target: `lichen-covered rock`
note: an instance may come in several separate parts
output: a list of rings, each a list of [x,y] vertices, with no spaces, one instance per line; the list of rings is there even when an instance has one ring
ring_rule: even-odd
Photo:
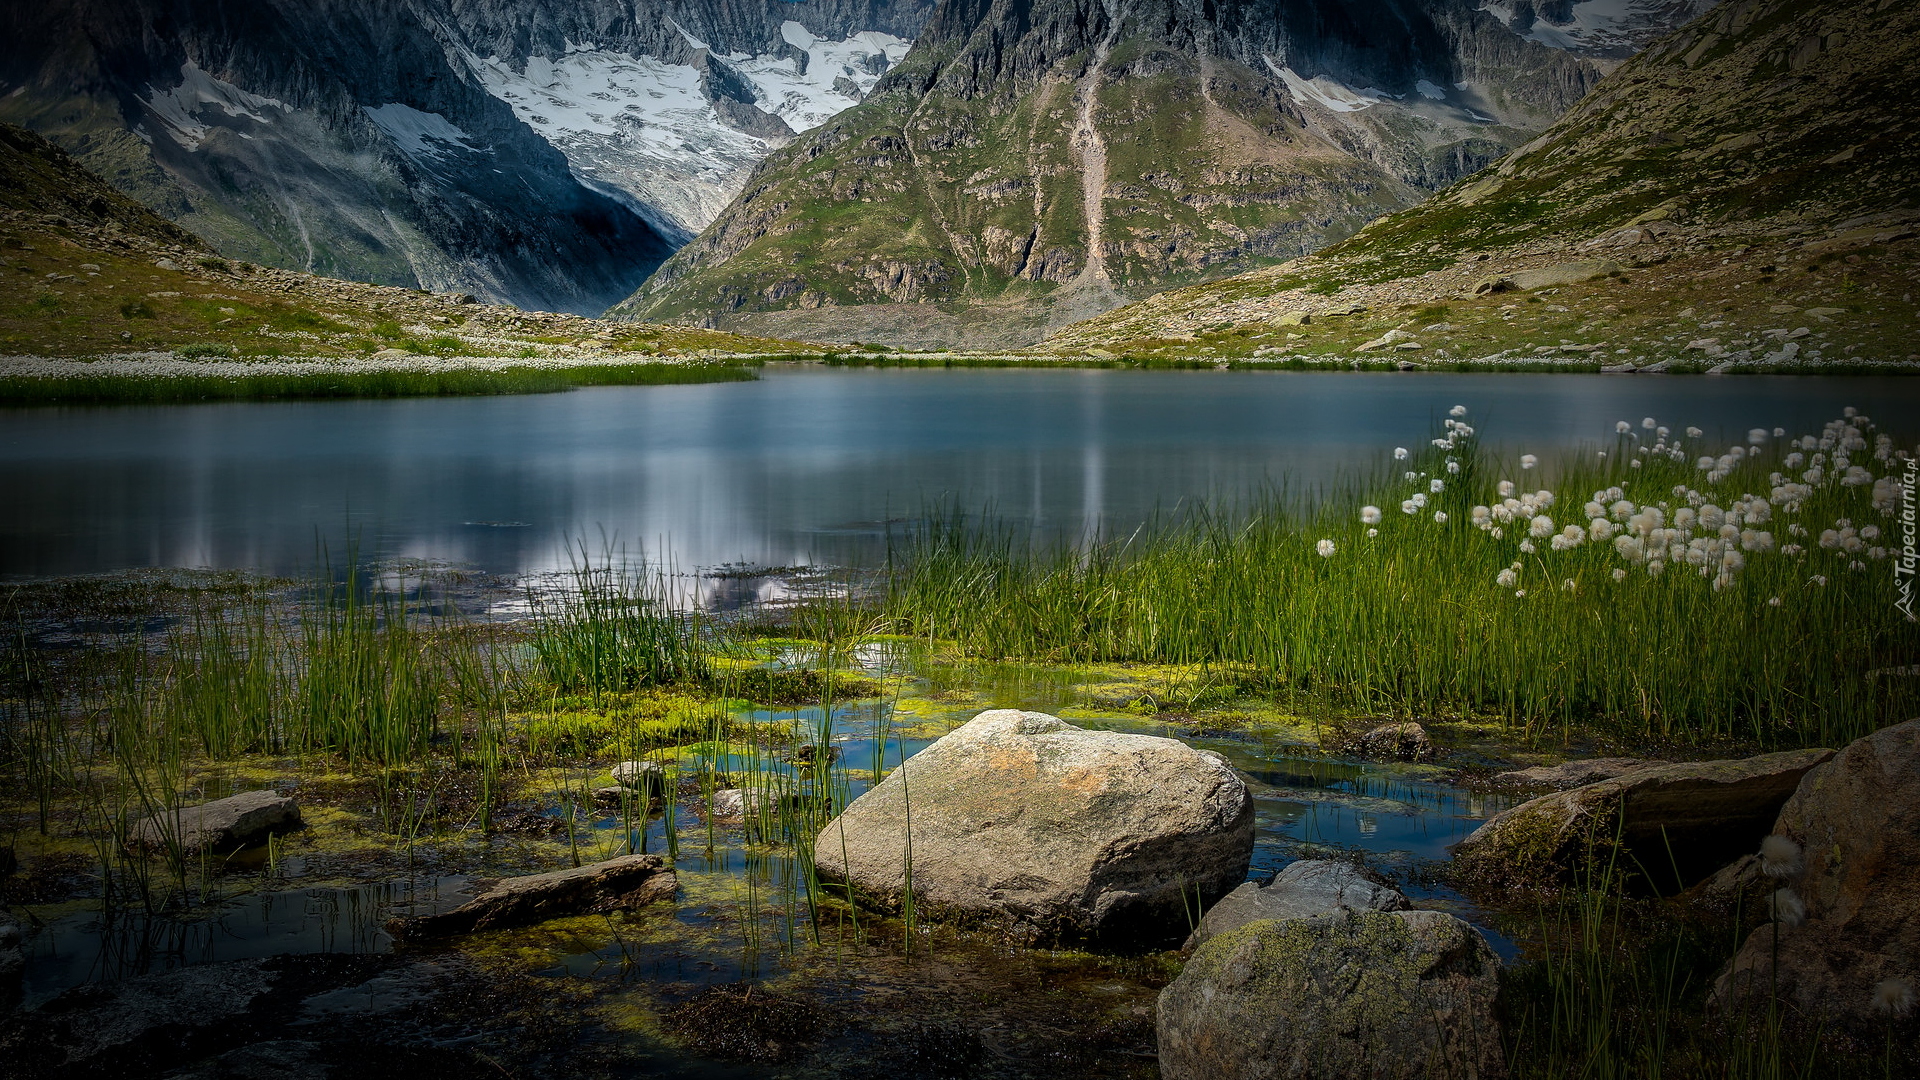
[[[395,939],[415,939],[526,925],[558,917],[630,909],[673,896],[677,888],[677,876],[658,855],[629,855],[597,863],[541,874],[502,879],[468,902],[450,911],[424,916],[391,918],[385,927]]]
[[[1533,886],[1557,884],[1590,867],[1617,848],[1623,856],[1618,868],[1651,875],[1663,892],[1695,883],[1754,847],[1770,829],[1779,810],[1808,771],[1833,755],[1830,749],[1809,749],[1719,761],[1675,763],[1630,771],[1615,778],[1529,800],[1490,819],[1454,848],[1455,868],[1468,879],[1490,884]]]
[[[1904,984],[1910,993],[1920,994],[1920,719],[1893,726],[1850,744],[1830,761],[1807,773],[1780,812],[1775,832],[1798,846],[1793,858],[1772,860],[1775,876],[1767,876],[1767,858],[1744,861],[1745,879],[1763,890],[1783,886],[1791,889],[1805,907],[1804,923],[1759,926],[1716,982],[1714,1000],[1733,1007],[1777,993],[1804,1014],[1878,1031],[1890,1018],[1875,1005],[1875,989],[1888,980]]]
[[[862,902],[898,911],[910,886],[921,916],[1004,927],[1035,939],[1096,939],[1125,942],[1174,940],[1190,928],[1190,906],[1215,901],[1243,880],[1253,845],[1254,810],[1248,790],[1224,758],[1168,738],[1078,729],[1044,713],[987,711],[919,753],[859,798],[820,832],[814,847],[817,872],[824,881],[847,884]]]
[[[176,846],[185,853],[245,846],[263,841],[271,834],[300,828],[301,817],[297,801],[268,790],[243,793],[204,804],[155,815],[134,823],[129,832],[131,842],[149,848]]]
[[[1413,720],[1379,725],[1351,740],[1347,747],[1350,752],[1371,758],[1414,761],[1430,761],[1437,755],[1437,749],[1423,726]]]
[[[1191,949],[1220,934],[1259,919],[1283,919],[1322,916],[1345,910],[1397,911],[1409,907],[1405,897],[1394,888],[1380,882],[1352,863],[1329,860],[1303,860],[1290,864],[1265,885],[1245,882],[1208,910],[1185,945]]]
[[[1280,1078],[1343,1080],[1488,1080],[1506,1075],[1497,1012],[1499,961],[1477,930],[1451,915],[1428,911],[1348,912],[1326,917],[1253,921],[1207,940],[1159,998],[1157,1027],[1161,1076],[1167,1080],[1276,1080]]]

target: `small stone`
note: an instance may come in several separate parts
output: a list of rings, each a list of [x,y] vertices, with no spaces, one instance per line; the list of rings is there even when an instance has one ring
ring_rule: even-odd
[[[1280,326],[1298,326],[1312,324],[1313,316],[1310,312],[1295,309],[1282,313],[1272,320],[1273,324]]]
[[[1437,749],[1422,726],[1417,722],[1405,721],[1379,725],[1350,741],[1345,748],[1350,752],[1364,757],[1421,761],[1430,760],[1437,755]]]
[[[300,828],[301,816],[297,801],[269,790],[248,792],[140,820],[129,829],[129,841],[148,849],[175,846],[184,853],[242,847],[263,841],[271,834]]]

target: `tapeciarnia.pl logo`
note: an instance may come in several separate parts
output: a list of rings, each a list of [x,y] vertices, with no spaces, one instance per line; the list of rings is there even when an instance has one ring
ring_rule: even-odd
[[[1916,522],[1916,487],[1920,477],[1920,459],[1909,458],[1907,462],[1902,484],[1900,517],[1901,548],[1894,567],[1897,598],[1895,606],[1911,621],[1920,621],[1915,612],[1915,588],[1916,570],[1920,568],[1920,538],[1916,537],[1920,529]]]

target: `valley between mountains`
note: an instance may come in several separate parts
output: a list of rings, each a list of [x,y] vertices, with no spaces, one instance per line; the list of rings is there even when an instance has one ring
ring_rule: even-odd
[[[712,355],[822,357],[873,363],[1082,363],[1202,366],[1662,371],[1901,370],[1913,365],[1915,13],[1907,3],[1601,0],[1534,6],[1439,0],[1186,5],[1165,0],[953,0],[947,3],[622,4],[343,6],[322,18],[295,4],[228,11],[147,0],[128,9],[65,4],[12,13],[0,59],[0,118],[38,130],[63,156],[22,133],[5,142],[22,163],[7,195],[12,297],[0,304],[6,352],[53,357],[197,348],[216,356],[586,356],[611,341],[673,341]],[[209,259],[331,312],[386,294],[389,308],[278,331],[217,296],[192,260]],[[457,315],[407,313],[425,293],[474,298]],[[72,193],[92,186],[126,197],[110,213]]]

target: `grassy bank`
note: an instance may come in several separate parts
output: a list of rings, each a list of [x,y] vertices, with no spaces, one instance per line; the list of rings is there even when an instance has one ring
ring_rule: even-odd
[[[232,400],[364,398],[549,393],[585,386],[686,384],[754,380],[758,361],[704,362],[529,363],[523,360],[488,361],[423,358],[399,364],[340,360],[193,361],[164,359],[41,363],[26,371],[0,369],[0,405],[147,404]]]
[[[1053,661],[1144,661],[1249,670],[1280,701],[1352,715],[1494,715],[1528,736],[1597,726],[1640,741],[1840,744],[1920,708],[1915,681],[1883,675],[1920,655],[1920,628],[1895,611],[1890,553],[1901,457],[1865,416],[1847,416],[1808,436],[1758,430],[1740,447],[1707,446],[1696,431],[1624,422],[1607,448],[1548,463],[1491,457],[1465,420],[1451,417],[1432,442],[1389,463],[1376,481],[1328,492],[1310,509],[1271,499],[1242,515],[1193,513],[1090,545],[1035,546],[1009,526],[960,513],[932,514],[892,555],[883,608],[894,631],[953,641],[975,656]]]

